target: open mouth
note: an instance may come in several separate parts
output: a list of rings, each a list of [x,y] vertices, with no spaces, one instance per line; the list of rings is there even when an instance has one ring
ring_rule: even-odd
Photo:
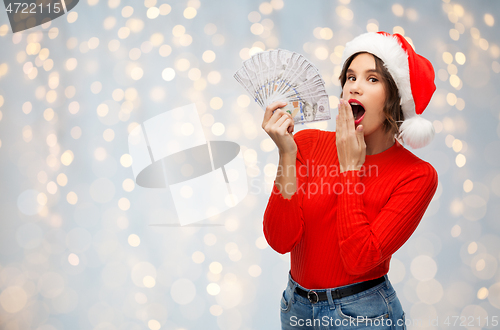
[[[350,103],[353,114],[355,122],[355,124],[359,124],[363,118],[365,113],[365,110],[363,106],[359,101],[351,99],[350,101],[349,99],[349,105]]]

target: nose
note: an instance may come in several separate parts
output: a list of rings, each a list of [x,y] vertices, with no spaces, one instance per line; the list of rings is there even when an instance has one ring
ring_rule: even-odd
[[[361,90],[360,86],[357,80],[351,83],[349,87],[350,87],[349,90],[350,94],[358,94],[358,95],[362,93]]]

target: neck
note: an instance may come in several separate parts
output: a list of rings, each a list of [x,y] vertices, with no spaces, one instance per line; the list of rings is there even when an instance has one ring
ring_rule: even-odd
[[[366,155],[374,155],[382,152],[388,149],[394,145],[395,139],[393,135],[389,133],[384,133],[376,134],[379,132],[374,132],[374,133],[364,137],[366,145]]]

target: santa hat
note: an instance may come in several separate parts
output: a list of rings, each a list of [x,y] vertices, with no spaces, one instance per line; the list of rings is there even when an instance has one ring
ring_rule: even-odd
[[[383,61],[385,66],[393,78],[398,88],[401,101],[401,105],[405,119],[400,128],[400,137],[404,143],[414,148],[421,148],[430,143],[434,135],[434,129],[432,123],[420,116],[429,103],[436,88],[434,82],[435,74],[431,63],[421,55],[416,54],[414,50],[404,37],[399,34],[391,34],[384,32],[370,32],[361,35],[346,44],[342,58],[342,64],[353,54],[361,52],[367,52],[375,55]]]

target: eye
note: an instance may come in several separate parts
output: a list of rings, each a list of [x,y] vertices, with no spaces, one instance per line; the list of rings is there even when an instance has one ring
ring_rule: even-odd
[[[370,77],[368,80],[371,82],[378,82],[379,80],[378,79],[374,77]]]
[[[356,80],[355,76],[351,76],[353,75],[347,77],[349,78],[346,78],[350,81],[355,81]]]

